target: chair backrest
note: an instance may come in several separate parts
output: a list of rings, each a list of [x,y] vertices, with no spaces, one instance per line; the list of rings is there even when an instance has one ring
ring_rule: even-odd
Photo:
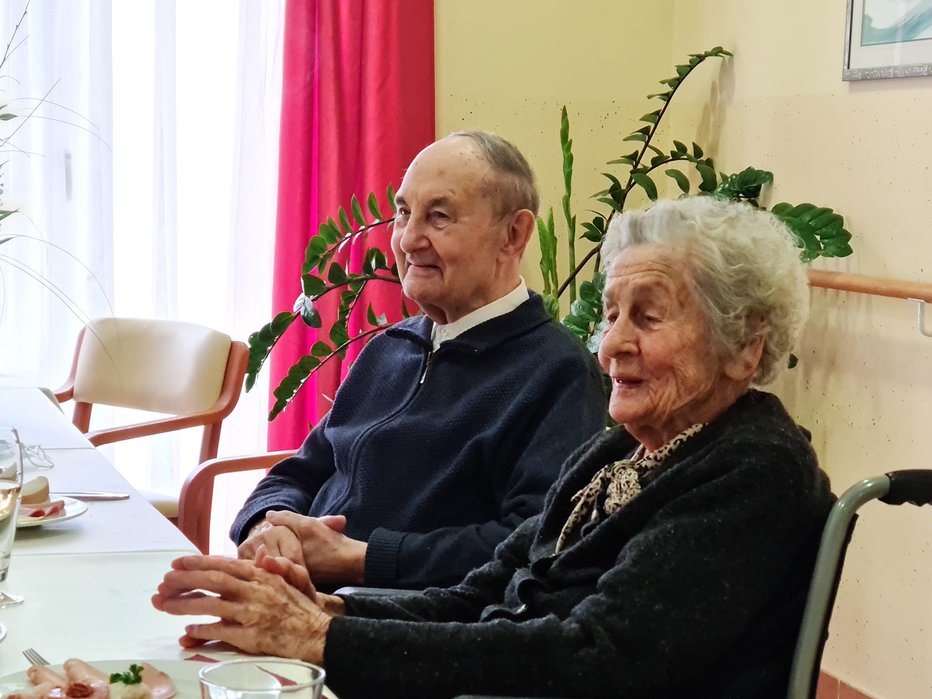
[[[212,459],[201,464],[190,473],[182,487],[178,506],[178,527],[187,538],[203,553],[208,554],[213,491],[215,479],[220,474],[252,470],[267,470],[283,459],[293,455],[295,451],[279,451],[257,455]]]
[[[908,503],[916,505],[932,504],[932,470],[903,470],[864,480],[848,489],[833,506],[824,528],[794,656],[787,695],[789,699],[814,699],[823,649],[828,636],[828,627],[837,591],[846,551],[857,519],[856,510],[870,500],[877,499],[888,504],[897,505]]]
[[[231,344],[229,336],[215,330],[191,323],[131,318],[101,318],[93,321],[83,332],[77,349],[74,385],[74,399],[80,402],[118,406],[169,414],[188,415],[207,410],[217,401],[221,391]]]
[[[97,445],[195,426],[205,426],[199,462],[216,456],[221,422],[238,403],[248,360],[248,347],[220,332],[195,324],[176,321],[109,317],[93,320],[79,335],[68,383],[56,392],[59,400],[75,399],[73,422],[84,434],[89,432],[92,406],[98,404],[130,408],[174,416],[167,419],[102,430],[88,434],[89,441]]]

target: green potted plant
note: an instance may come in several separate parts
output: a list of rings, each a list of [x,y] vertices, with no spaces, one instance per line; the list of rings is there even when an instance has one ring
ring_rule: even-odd
[[[762,189],[773,181],[773,173],[751,167],[731,174],[719,171],[700,145],[673,140],[661,148],[657,132],[677,91],[692,72],[709,59],[727,59],[733,54],[719,46],[690,56],[686,62],[675,67],[675,75],[660,81],[664,89],[647,97],[660,105],[640,118],[638,127],[622,140],[633,143],[633,150],[608,162],[619,169],[619,174],[604,172],[608,186],[591,197],[604,208],[580,223],[573,211],[572,185],[574,161],[567,110],[562,109],[560,134],[564,191],[561,203],[568,268],[561,273],[558,263],[559,238],[552,207],[538,222],[544,301],[551,314],[580,339],[593,353],[597,349],[603,282],[598,263],[602,244],[610,220],[624,209],[633,190],[641,189],[651,201],[658,198],[657,175],[669,176],[683,195],[692,193],[742,200],[760,208]],[[366,212],[357,196],[352,195],[348,212],[343,206],[309,238],[301,273],[301,291],[292,310],[281,312],[249,338],[250,358],[245,387],[249,390],[278,340],[298,318],[330,340],[320,339],[290,369],[272,393],[276,400],[269,414],[270,421],[288,405],[309,376],[335,357],[344,357],[348,347],[390,327],[382,309],[366,308],[367,328],[350,337],[347,320],[358,309],[361,291],[370,283],[400,284],[396,266],[389,263],[389,252],[373,245],[366,248],[362,273],[352,273],[336,256],[345,246],[366,237],[372,229],[392,223],[394,214],[394,190],[390,184],[386,192],[391,212],[382,211],[373,192],[365,198]],[[769,209],[793,231],[805,262],[821,257],[843,257],[851,254],[850,233],[845,229],[843,217],[827,207],[804,203],[794,205],[782,202]],[[339,294],[338,316],[325,327],[316,303],[330,294]],[[561,299],[566,295],[570,312],[561,317]]]

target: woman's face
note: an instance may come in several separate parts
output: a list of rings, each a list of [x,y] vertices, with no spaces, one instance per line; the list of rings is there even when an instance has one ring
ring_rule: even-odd
[[[599,351],[600,363],[612,380],[612,393],[609,406],[610,415],[650,450],[656,450],[692,424],[711,421],[740,396],[747,387],[747,381],[737,381],[731,366],[721,361],[711,344],[706,319],[693,292],[686,252],[682,250],[652,245],[643,245],[625,249],[617,258],[608,273],[604,295],[604,314],[607,326]]]

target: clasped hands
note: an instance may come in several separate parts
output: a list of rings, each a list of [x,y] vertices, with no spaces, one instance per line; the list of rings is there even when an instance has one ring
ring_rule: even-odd
[[[213,640],[225,642],[245,652],[304,659],[321,665],[331,617],[343,614],[343,600],[337,597],[317,593],[304,562],[308,557],[324,579],[336,579],[362,547],[361,556],[364,563],[366,543],[350,539],[341,533],[346,521],[342,516],[316,519],[285,512],[270,512],[263,523],[255,528],[239,550],[240,560],[216,556],[186,556],[174,560],[152,599],[154,608],[175,615],[206,615],[220,618],[217,622],[188,625],[179,641],[182,646],[191,647]]]

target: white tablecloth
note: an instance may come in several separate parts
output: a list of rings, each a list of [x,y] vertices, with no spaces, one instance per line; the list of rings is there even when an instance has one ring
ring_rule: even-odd
[[[88,660],[127,659],[180,659],[184,656],[177,640],[183,633],[185,624],[197,619],[171,616],[157,611],[151,605],[150,599],[173,559],[190,551],[107,554],[32,556],[14,558],[7,581],[0,583],[0,589],[25,595],[26,601],[18,606],[0,610],[0,620],[8,629],[8,636],[0,645],[0,676],[24,670],[28,665],[21,653],[25,648],[34,647],[53,665],[75,656]]]
[[[114,501],[87,502],[88,512],[71,520],[18,530],[14,547],[14,559],[26,554],[89,553],[103,553],[144,551],[193,550],[193,545],[120,476],[101,453],[94,448],[87,449],[57,450],[50,454],[55,462],[55,468],[39,470],[30,467],[25,470],[25,480],[40,475],[47,477],[52,491],[104,491],[130,493],[129,500]]]
[[[16,427],[22,443],[29,445],[37,444],[46,449],[75,448],[93,448],[81,433],[70,421],[71,412],[64,414],[46,395],[36,388],[8,387],[0,387],[0,425]],[[68,402],[63,406],[66,411],[70,411],[72,407]]]

